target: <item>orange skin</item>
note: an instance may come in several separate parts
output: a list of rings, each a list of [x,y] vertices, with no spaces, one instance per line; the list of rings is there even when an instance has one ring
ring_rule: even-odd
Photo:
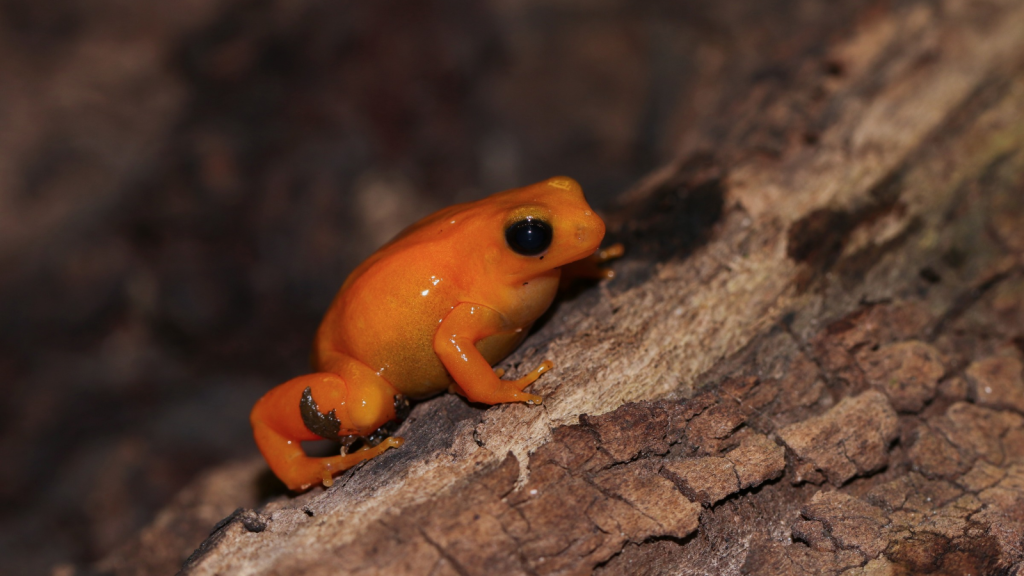
[[[578,182],[559,176],[530,186],[498,193],[478,201],[449,207],[418,221],[376,252],[350,274],[328,310],[316,335],[313,361],[315,373],[297,377],[271,390],[256,403],[250,417],[257,444],[274,473],[292,490],[303,490],[321,481],[330,486],[332,476],[403,442],[401,438],[388,438],[376,446],[337,456],[317,458],[307,456],[298,443],[323,438],[308,426],[300,406],[305,402],[306,418],[328,418],[339,436],[368,436],[395,417],[395,396],[401,394],[418,400],[449,389],[484,405],[511,402],[541,403],[542,397],[522,391],[554,365],[547,360],[518,380],[503,380],[491,367],[512,352],[555,298],[565,268],[566,276],[611,277],[613,273],[596,265],[623,253],[620,245],[597,253],[606,226],[586,202]],[[551,244],[544,252],[527,257],[513,250],[506,239],[506,229],[525,218],[540,219],[552,228]]]

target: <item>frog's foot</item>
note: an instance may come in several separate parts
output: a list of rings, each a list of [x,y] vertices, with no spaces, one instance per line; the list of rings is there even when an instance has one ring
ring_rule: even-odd
[[[482,401],[490,404],[520,402],[533,405],[538,405],[542,403],[544,397],[524,392],[520,388],[519,380],[510,381],[506,380],[498,380],[501,384],[499,388]],[[529,383],[521,385],[524,389]]]
[[[539,378],[541,374],[545,373],[553,367],[553,362],[546,360],[525,376],[515,380],[499,380],[505,374],[505,370],[501,368],[494,369],[495,374],[499,379],[497,388],[488,393],[485,398],[473,398],[472,401],[481,401],[491,404],[510,402],[524,402],[530,404],[541,404],[544,399],[540,396],[527,393],[521,391],[527,386],[531,384]],[[449,385],[448,391],[469,398],[467,393],[457,382]]]
[[[564,290],[575,279],[610,279],[615,277],[614,271],[601,266],[611,260],[621,257],[624,253],[624,246],[619,242],[607,248],[601,249],[588,257],[568,264],[562,267],[562,277],[561,286]]]
[[[624,253],[624,245],[621,243],[616,243],[609,247],[598,251],[595,255],[596,264],[602,264],[614,259],[621,257]]]
[[[313,459],[309,460],[319,461],[319,478],[325,487],[330,487],[333,483],[333,476],[356,465],[361,462],[376,457],[390,448],[399,448],[404,442],[404,438],[390,437],[373,446],[366,446],[354,452],[331,457]],[[303,487],[308,487],[313,482]]]
[[[528,374],[516,380],[510,382],[515,388],[521,392],[526,387],[533,383],[543,374],[553,368],[554,364],[549,360],[545,360]],[[524,401],[533,404],[538,404],[542,403],[542,397],[535,395],[522,393],[530,397]]]
[[[545,360],[533,370],[521,378],[511,381],[516,388],[521,391],[527,386],[536,381],[540,376],[554,367],[553,361]]]

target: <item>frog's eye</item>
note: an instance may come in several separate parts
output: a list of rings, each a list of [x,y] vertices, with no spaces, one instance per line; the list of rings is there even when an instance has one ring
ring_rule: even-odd
[[[528,217],[512,224],[506,231],[506,240],[511,249],[520,255],[531,256],[537,255],[548,249],[552,240],[552,228],[544,221],[532,217]]]

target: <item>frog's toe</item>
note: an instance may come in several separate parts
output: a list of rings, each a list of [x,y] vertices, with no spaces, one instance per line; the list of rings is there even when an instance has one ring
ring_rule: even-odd
[[[540,376],[554,367],[553,361],[545,360],[529,373],[513,382],[516,388],[521,391],[528,386],[537,380]]]
[[[597,253],[597,263],[604,263],[623,256],[624,252],[624,245],[621,243],[618,243],[601,250]]]
[[[528,394],[524,394],[525,398],[524,403],[531,405],[540,405],[543,401],[543,397],[536,395]]]

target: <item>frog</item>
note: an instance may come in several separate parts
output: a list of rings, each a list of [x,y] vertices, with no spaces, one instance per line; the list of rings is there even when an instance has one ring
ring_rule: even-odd
[[[312,358],[313,371],[276,386],[258,400],[249,415],[255,441],[272,471],[291,490],[300,492],[320,482],[329,487],[335,475],[404,442],[403,438],[380,435],[386,424],[397,422],[409,399],[420,400],[449,390],[472,402],[487,405],[518,402],[537,405],[544,399],[524,390],[555,365],[547,359],[518,379],[503,379],[504,370],[491,368],[517,348],[563,287],[576,278],[610,279],[615,273],[603,264],[623,253],[621,244],[600,251],[607,226],[585,199],[580,183],[562,175],[439,210],[405,229],[351,272],[333,299],[317,331]],[[323,439],[342,442],[341,454],[321,457],[307,455],[300,442]],[[363,447],[350,452],[346,449],[360,439]]]

